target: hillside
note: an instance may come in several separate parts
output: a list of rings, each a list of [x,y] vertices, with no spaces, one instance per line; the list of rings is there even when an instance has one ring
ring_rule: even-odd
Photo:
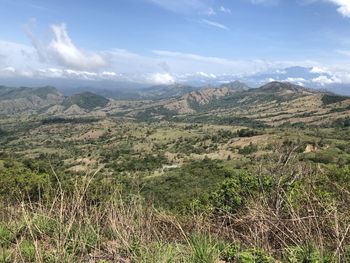
[[[340,122],[350,114],[350,101],[349,97],[337,95],[324,91],[315,90],[285,82],[270,82],[258,88],[250,88],[243,83],[237,81],[224,84],[217,87],[205,87],[199,88],[180,85],[174,85],[151,87],[142,91],[150,97],[146,100],[112,100],[91,92],[84,92],[65,97],[52,87],[32,88],[18,88],[0,87],[0,114],[20,114],[25,111],[27,115],[38,114],[49,116],[69,116],[102,115],[108,114],[140,120],[155,120],[164,119],[191,122],[203,122],[221,124],[246,124],[264,126],[297,125],[301,123],[315,125],[330,125],[335,122]]]
[[[60,104],[64,99],[63,95],[56,89],[52,87],[29,88],[25,87],[16,88],[10,87],[0,86],[0,114],[10,114],[17,113],[25,111],[28,113],[34,113],[39,110],[43,108],[47,107],[51,105]]]
[[[91,92],[82,92],[84,93],[79,93],[66,98],[63,103],[63,105],[67,108],[72,107],[70,106],[76,105],[81,108],[89,111],[93,110],[97,108],[102,108],[106,106],[109,102],[110,101],[106,98],[102,96],[95,94]]]
[[[272,82],[255,89],[245,87],[237,89],[225,86],[221,86],[217,88],[205,88],[188,93],[178,98],[163,100],[156,103],[152,103],[130,111],[127,115],[145,119],[173,118],[184,121],[194,122],[212,122],[225,124],[233,124],[242,120],[263,125],[270,125],[274,126],[290,124],[305,123],[318,125],[321,124],[329,124],[338,119],[344,118],[350,114],[350,98],[322,91],[310,89],[289,83],[283,82]]]
[[[192,86],[179,84],[172,84],[170,85],[162,85],[152,86],[147,88],[141,89],[138,93],[138,97],[142,99],[151,99],[155,100],[160,99],[165,99],[174,97],[178,97],[197,89],[199,88],[197,88]]]
[[[187,262],[192,263],[271,262],[346,262],[333,260],[337,247],[344,239],[343,251],[338,258],[348,258],[347,246],[350,242],[349,230],[350,172],[350,101],[348,97],[308,89],[287,83],[273,82],[253,90],[241,83],[235,82],[219,86],[196,89],[180,96],[150,100],[110,100],[90,92],[78,93],[48,107],[22,113],[0,116],[0,206],[4,208],[0,223],[0,245],[4,262]],[[20,96],[47,99],[54,90],[45,88],[40,90],[19,89],[17,94],[2,90],[7,101],[16,101]],[[322,260],[327,256],[332,260]]]
[[[204,88],[187,93],[177,100],[166,105],[165,108],[169,110],[176,111],[179,113],[191,113],[196,112],[196,109],[211,103],[229,95],[234,93],[246,91],[250,88],[243,83],[236,81],[235,82],[224,84],[217,88],[213,87],[214,88]]]

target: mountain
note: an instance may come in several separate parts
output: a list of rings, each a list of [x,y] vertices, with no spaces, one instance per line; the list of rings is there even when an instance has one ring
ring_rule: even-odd
[[[63,95],[54,87],[49,87],[32,88],[24,87],[16,88],[12,87],[0,86],[0,114],[11,114],[25,111],[29,113],[35,112],[43,108],[51,106],[51,105],[60,104],[64,99]]]
[[[301,95],[314,94],[322,93],[322,91],[313,89],[307,88],[303,86],[294,84],[287,82],[282,82],[274,81],[266,84],[257,89],[253,90],[250,91],[253,92],[261,92],[265,94],[272,93],[276,93],[280,95],[285,94],[297,94]]]
[[[190,86],[191,85],[176,84],[173,84],[169,85],[160,85],[148,87],[149,88],[140,89],[138,93],[139,97],[139,98],[148,99],[162,99],[174,97],[178,97],[197,89],[198,89],[198,87]]]
[[[244,83],[241,82],[236,80],[236,81],[226,83],[221,85],[220,88],[226,88],[237,91],[242,91],[250,89],[250,87]]]
[[[195,87],[184,85],[153,86],[142,91],[144,95],[139,94],[142,100],[115,100],[87,91],[64,97],[53,87],[31,88],[20,88],[0,87],[0,114],[40,114],[46,116],[104,116],[108,114],[124,118],[124,117],[147,121],[172,120],[194,123],[198,122],[259,127],[304,124],[318,125],[329,124],[337,120],[350,116],[350,97],[337,95],[326,91],[316,90],[286,82],[273,81],[256,88],[250,88],[242,82],[234,81],[215,87]]]
[[[170,103],[164,107],[167,108],[165,109],[178,111],[180,113],[193,113],[199,108],[223,97],[227,96],[231,94],[248,90],[250,88],[246,85],[238,81],[224,84],[217,88],[213,87],[214,88],[203,88],[198,90],[192,91],[184,95],[175,101]]]
[[[336,95],[328,92],[310,89],[290,83],[273,81],[258,88],[245,89],[230,89],[226,87],[202,89],[188,93],[178,98],[164,100],[155,104],[151,104],[135,110],[128,113],[128,116],[145,119],[156,119],[165,118],[176,119],[187,122],[200,122],[233,125],[254,126],[269,126],[292,125],[300,123],[316,125],[331,123],[336,120],[350,115],[350,97]]]
[[[100,95],[95,94],[87,91],[88,92],[79,93],[66,98],[63,103],[63,105],[67,108],[71,107],[75,105],[82,109],[90,111],[95,109],[98,108],[102,108],[106,106],[109,102],[109,99],[106,98]]]

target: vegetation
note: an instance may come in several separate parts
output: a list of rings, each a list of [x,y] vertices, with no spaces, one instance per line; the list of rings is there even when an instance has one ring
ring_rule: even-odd
[[[84,109],[91,110],[92,110],[98,107],[104,107],[108,104],[109,100],[102,96],[89,92],[85,92],[77,94],[76,94],[66,99],[63,103],[66,107],[68,107],[75,104]]]
[[[322,101],[324,105],[334,104],[333,103],[341,102],[348,99],[349,98],[345,96],[341,96],[333,94],[325,94],[324,96],[323,94]]]
[[[310,99],[307,90],[298,88],[298,94],[285,93],[275,84],[267,87],[266,95],[260,96],[261,91],[244,91],[219,99],[191,114],[180,114],[163,106],[147,107],[149,102],[111,102],[108,107],[119,109],[105,116],[101,114],[45,115],[3,115],[0,120],[0,262],[178,262],[195,263],[240,262],[348,262],[350,258],[350,134],[347,113],[348,101],[342,101],[342,105],[322,107],[323,113],[312,110],[305,112],[289,105],[288,98],[295,95],[302,105]],[[240,102],[237,114],[224,107]],[[260,107],[250,107],[250,103],[259,103]],[[335,98],[327,98],[328,103]]]

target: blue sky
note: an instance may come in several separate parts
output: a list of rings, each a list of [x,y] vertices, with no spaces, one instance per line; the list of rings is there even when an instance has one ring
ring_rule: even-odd
[[[294,66],[302,66],[329,73],[326,82],[350,83],[350,0],[105,0],[101,1],[65,0],[0,0],[0,77],[55,78],[82,78],[87,79],[106,78],[155,83],[172,83],[182,76],[197,74],[215,76],[222,74],[243,75],[259,73]]]

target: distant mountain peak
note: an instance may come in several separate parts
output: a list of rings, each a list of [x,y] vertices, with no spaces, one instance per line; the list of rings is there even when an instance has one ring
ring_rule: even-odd
[[[226,83],[221,85],[220,84],[220,88],[228,88],[233,90],[242,91],[250,89],[250,87],[244,83],[237,80],[234,80],[236,81]]]
[[[264,91],[277,92],[285,92],[287,91],[297,93],[319,93],[321,92],[313,89],[305,88],[305,87],[288,82],[272,81],[258,88],[258,90]]]

